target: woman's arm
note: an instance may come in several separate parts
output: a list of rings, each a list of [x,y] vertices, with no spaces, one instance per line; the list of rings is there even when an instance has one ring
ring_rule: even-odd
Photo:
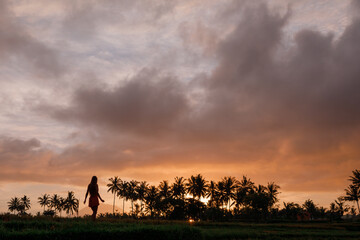
[[[86,201],[89,191],[89,187],[88,185],[87,191],[85,197],[84,203],[85,205]]]
[[[101,197],[98,190],[98,185],[97,188],[97,194],[99,198],[103,203],[104,201]]]

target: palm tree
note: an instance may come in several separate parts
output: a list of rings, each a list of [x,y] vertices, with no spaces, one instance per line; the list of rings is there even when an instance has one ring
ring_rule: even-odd
[[[353,185],[360,187],[360,171],[356,169],[353,172],[352,170],[353,176],[351,176],[350,175],[349,180],[352,181]]]
[[[187,192],[193,196],[193,198],[195,198],[197,197],[199,201],[201,197],[205,197],[206,196],[207,188],[207,182],[200,173],[196,176],[193,176],[193,175],[189,178],[187,183],[186,184],[186,188]]]
[[[128,190],[129,182],[125,181],[121,181],[119,185],[119,191],[118,189],[117,195],[118,197],[123,199],[123,214],[124,216],[125,200],[127,201],[129,199],[128,194]]]
[[[60,202],[58,206],[58,209],[60,217],[61,217],[61,214],[62,210],[65,210],[65,207],[66,199],[62,198],[64,197],[59,197],[59,200]]]
[[[65,200],[64,206],[64,210],[65,210],[67,214],[69,214],[73,215],[74,211],[77,213],[78,213],[79,204],[79,200],[74,196],[74,192],[70,191],[69,190],[67,198]]]
[[[148,187],[148,183],[147,185],[146,181],[141,181],[143,182],[140,182],[139,186],[138,186],[136,191],[137,191],[138,198],[140,201],[140,213],[142,216],[143,204],[144,199],[145,201],[145,197]]]
[[[170,198],[172,194],[171,189],[169,185],[168,181],[164,180],[161,182],[160,183],[158,187],[159,189],[159,196],[164,199],[166,199]]]
[[[111,182],[107,184],[108,189],[107,192],[112,191],[110,192],[114,194],[113,205],[113,215],[115,212],[115,196],[118,191],[119,191],[120,185],[122,182],[122,180],[116,176],[114,178],[110,178],[109,181]]]
[[[8,208],[10,212],[14,212],[15,211],[19,212],[19,208],[21,204],[20,200],[16,197],[13,198],[12,197],[8,203]]]
[[[342,215],[349,210],[348,206],[345,205],[345,202],[343,197],[338,197],[336,201],[335,199],[335,203],[339,213],[340,213],[340,216],[344,216]]]
[[[208,191],[207,192],[206,197],[209,198],[208,204],[209,206],[213,206],[214,202],[217,206],[219,202],[219,195],[217,190],[217,186],[215,182],[214,181],[210,181],[210,183],[208,187]]]
[[[359,206],[360,192],[360,188],[358,186],[354,185],[349,185],[349,186],[346,190],[345,188],[346,196],[344,198],[345,200],[350,201],[356,201],[358,209],[359,214],[360,212]]]
[[[238,182],[235,177],[224,177],[222,181],[223,181],[224,185],[224,202],[228,203],[228,211],[230,211],[230,203],[231,199],[234,199],[234,194],[237,187]]]
[[[127,192],[127,196],[131,201],[131,207],[132,211],[131,209],[132,214],[134,213],[133,209],[134,201],[136,201],[138,198],[137,191],[136,191],[138,187],[139,182],[135,180],[131,180],[128,185]]]
[[[175,177],[175,181],[172,186],[171,189],[172,189],[173,197],[177,199],[184,199],[185,194],[186,192],[185,183],[185,179],[182,177]]]
[[[157,201],[159,197],[158,196],[158,189],[154,186],[150,186],[145,196],[146,207],[146,211],[149,212],[151,217],[153,217],[154,213],[155,208],[156,210]]]
[[[225,190],[225,186],[223,181],[219,181],[216,185],[218,197],[219,205],[220,203],[221,208],[223,208],[223,204],[225,201],[225,197],[226,199],[225,194],[226,196]]]
[[[265,193],[266,189],[266,187],[260,184],[259,185],[254,187],[254,191],[257,193]]]
[[[252,190],[250,189],[254,188],[254,182],[252,182],[250,178],[248,178],[245,176],[243,176],[242,180],[239,181],[239,187],[243,188],[247,190]]]
[[[38,197],[38,203],[42,206],[44,207],[44,213],[45,211],[45,207],[48,206],[49,206],[50,202],[50,198],[49,194],[45,194],[41,197]]]
[[[240,208],[241,205],[244,205],[245,199],[249,191],[246,187],[238,187],[236,190],[234,198],[235,202],[237,208]]]
[[[20,200],[20,202],[21,208],[24,213],[29,209],[31,208],[30,204],[30,200],[25,194]]]
[[[280,186],[275,184],[274,182],[270,182],[270,184],[269,182],[266,189],[269,195],[270,200],[271,198],[270,207],[275,203],[278,201],[277,196],[280,192],[278,191],[280,188]]]
[[[61,208],[61,204],[60,197],[56,194],[55,194],[51,197],[50,202],[50,207],[55,209],[55,216],[56,214],[56,210],[59,210],[60,213]]]

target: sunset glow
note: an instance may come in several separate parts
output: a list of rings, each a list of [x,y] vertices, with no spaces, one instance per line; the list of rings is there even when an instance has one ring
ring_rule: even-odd
[[[107,192],[106,183],[110,177],[117,176],[124,180],[134,179],[156,185],[163,180],[173,181],[176,176],[187,178],[200,172],[208,180],[219,180],[227,175],[240,179],[244,175],[259,184],[274,182],[280,186],[280,202],[289,201],[301,203],[310,198],[316,203],[325,207],[344,192],[351,172],[360,166],[360,14],[360,1],[336,0],[281,0],[259,1],[205,0],[94,1],[0,0],[0,212],[7,212],[10,197],[28,195],[33,203],[30,212],[35,213],[42,209],[35,200],[44,193],[65,195],[70,189],[80,201],[80,209],[84,207],[83,198],[92,175],[98,176],[100,192],[106,204],[112,204],[113,195]]]

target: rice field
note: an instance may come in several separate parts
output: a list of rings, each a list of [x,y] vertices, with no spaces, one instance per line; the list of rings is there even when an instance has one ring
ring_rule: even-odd
[[[270,223],[266,224],[252,223],[237,223],[231,222],[227,223],[215,222],[194,222],[192,223],[181,221],[145,220],[126,220],[104,219],[94,223],[87,219],[79,218],[75,219],[53,218],[30,218],[26,219],[4,219],[0,220],[0,239],[41,239],[107,239],[111,240],[120,239],[168,239],[172,240],[189,239],[201,239],[205,240],[210,239],[360,239],[360,222],[347,222],[331,223],[317,222],[295,223]]]

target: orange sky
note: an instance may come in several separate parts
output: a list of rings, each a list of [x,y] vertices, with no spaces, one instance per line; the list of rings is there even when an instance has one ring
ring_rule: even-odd
[[[217,1],[105,1],[49,2],[41,0],[29,2],[20,0],[8,1],[0,0],[0,31],[7,34],[0,34],[0,165],[0,211],[6,211],[6,203],[12,196],[26,194],[34,201],[42,193],[64,193],[72,189],[80,199],[92,174],[99,177],[106,200],[111,201],[111,195],[105,193],[104,185],[109,177],[118,176],[124,179],[145,180],[156,185],[163,179],[171,180],[176,176],[189,177],[200,172],[209,180],[219,180],[225,176],[234,176],[239,179],[245,175],[261,185],[273,181],[281,186],[281,200],[301,202],[308,198],[326,207],[337,197],[344,193],[351,171],[359,167],[360,151],[360,101],[359,88],[360,32],[359,1],[285,1],[279,0],[258,2],[221,0]]]

